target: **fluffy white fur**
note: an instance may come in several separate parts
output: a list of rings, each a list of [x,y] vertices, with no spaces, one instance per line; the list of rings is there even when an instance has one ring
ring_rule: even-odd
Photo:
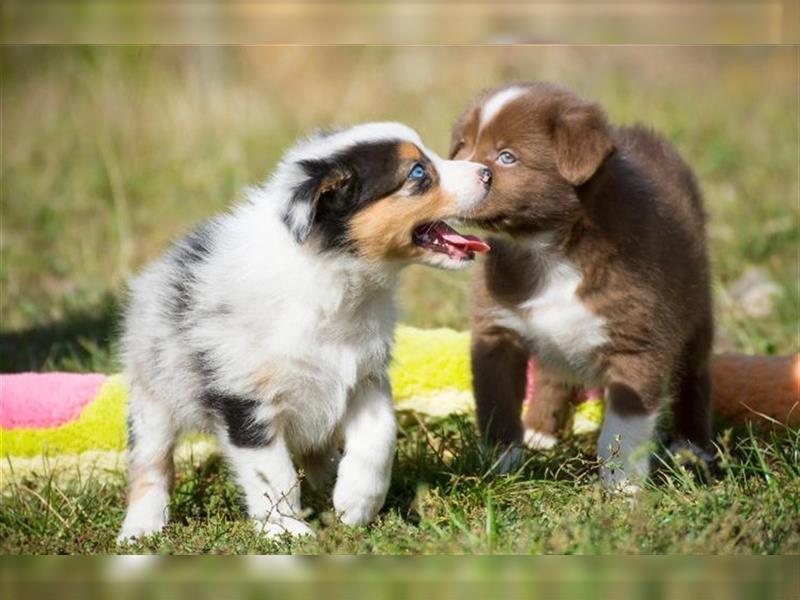
[[[550,249],[548,235],[535,237],[531,242],[534,251],[541,260],[545,271],[540,284],[530,297],[513,309],[499,309],[495,317],[498,323],[518,333],[532,344],[540,361],[557,370],[567,379],[582,383],[591,383],[596,374],[593,367],[593,353],[608,341],[605,321],[590,310],[578,297],[576,293],[582,278],[573,264]]]
[[[259,530],[268,535],[313,533],[302,519],[296,462],[307,464],[312,481],[324,481],[332,470],[339,469],[333,497],[334,507],[345,523],[358,526],[372,520],[383,504],[388,489],[395,446],[396,427],[386,369],[392,344],[395,315],[392,293],[401,264],[368,262],[344,253],[319,253],[312,244],[297,244],[283,221],[292,192],[305,176],[297,161],[330,155],[359,142],[393,138],[410,141],[424,149],[416,133],[397,123],[376,123],[306,140],[289,151],[266,186],[248,190],[246,201],[205,228],[209,251],[195,266],[191,279],[181,283],[190,288],[193,303],[180,336],[164,307],[181,277],[179,256],[189,242],[183,241],[134,280],[123,335],[123,358],[131,389],[131,455],[132,494],[120,539],[144,535],[160,530],[167,520],[172,449],[179,431],[202,430],[217,434]],[[238,447],[231,443],[223,421],[198,399],[208,385],[193,362],[200,347],[206,364],[212,366],[214,387],[261,400],[253,418],[274,426],[274,439],[263,448]],[[465,176],[464,165],[443,160],[426,150],[441,174],[442,185],[455,192],[460,210],[467,210],[480,199],[474,164],[469,186],[458,180]],[[464,266],[438,253],[427,261],[438,266]],[[300,209],[287,217],[291,224],[310,218]],[[343,439],[344,453],[339,460],[336,444]]]

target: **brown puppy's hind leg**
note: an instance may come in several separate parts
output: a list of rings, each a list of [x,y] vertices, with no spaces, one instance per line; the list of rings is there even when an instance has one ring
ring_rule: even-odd
[[[535,369],[535,386],[532,400],[525,410],[522,418],[524,427],[524,441],[527,446],[533,449],[547,449],[555,445],[557,438],[564,426],[570,405],[574,403],[578,392],[577,388],[569,385],[537,363]]]
[[[676,367],[673,377],[672,385],[675,395],[673,411],[675,443],[680,444],[688,442],[707,452],[712,446],[711,399],[711,383],[709,369],[709,359],[712,337],[711,326],[703,324],[688,342]]]
[[[711,381],[709,361],[712,338],[711,322],[710,318],[698,330],[687,344],[673,372],[672,389],[674,394],[673,411],[673,424],[674,434],[670,449],[678,462],[693,472],[702,480],[715,477],[719,472],[719,466],[714,452],[711,410]]]

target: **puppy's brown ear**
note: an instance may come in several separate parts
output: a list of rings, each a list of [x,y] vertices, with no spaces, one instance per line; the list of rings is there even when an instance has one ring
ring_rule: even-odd
[[[452,128],[451,141],[448,157],[451,160],[455,159],[459,152],[464,146],[465,142],[464,138],[467,128],[471,126],[473,122],[477,117],[478,107],[473,105],[467,108],[458,119]]]
[[[448,154],[448,159],[453,160],[463,145],[463,141],[461,135],[463,129],[458,122],[454,127],[452,132],[450,148]]]
[[[558,114],[554,127],[555,158],[558,170],[565,179],[577,187],[591,178],[606,158],[614,149],[606,117],[599,105],[587,103],[568,106]]]
[[[452,130],[450,148],[448,154],[448,159],[453,160],[464,144],[463,136],[464,128],[464,116],[462,116],[454,125]]]

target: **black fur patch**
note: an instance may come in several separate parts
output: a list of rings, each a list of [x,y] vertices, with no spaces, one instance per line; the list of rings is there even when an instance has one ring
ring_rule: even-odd
[[[200,378],[205,388],[209,389],[213,388],[215,375],[216,371],[209,352],[203,350],[199,350],[191,353],[189,357],[192,367]]]
[[[204,389],[200,399],[202,403],[208,410],[222,418],[225,424],[229,439],[236,447],[255,448],[267,446],[273,441],[275,434],[273,425],[269,422],[265,422],[257,419],[256,412],[260,404],[257,399],[218,390],[215,383],[217,368],[213,362],[211,353],[204,350],[196,350],[189,355],[192,367],[199,377]]]
[[[327,159],[307,160],[300,163],[308,178],[294,190],[291,205],[295,206],[299,203],[305,203],[311,214],[308,230],[302,231],[299,237],[294,231],[297,241],[303,241],[312,230],[317,230],[324,250],[343,249],[352,250],[352,243],[348,238],[349,222],[359,210],[399,190],[408,179],[399,162],[398,141],[360,143]],[[338,171],[347,175],[340,184],[318,195],[318,190]],[[291,217],[287,214],[283,219],[291,228]]]
[[[273,423],[257,419],[256,413],[261,403],[256,399],[244,397],[212,390],[208,390],[204,395],[203,400],[208,407],[221,416],[225,423],[229,439],[235,446],[245,448],[261,448],[267,446],[274,440],[276,433]]]
[[[135,432],[133,426],[133,422],[132,415],[129,413],[127,417],[128,449],[133,449],[135,446],[137,440]]]
[[[171,300],[168,305],[169,314],[180,329],[184,329],[186,318],[191,309],[193,302],[193,288],[195,280],[194,270],[197,265],[205,260],[211,252],[212,236],[212,227],[209,223],[201,226],[180,240],[173,248],[173,262],[177,271],[171,284],[172,290]]]
[[[305,242],[310,234],[315,217],[319,202],[322,198],[321,188],[336,168],[335,164],[330,161],[322,160],[303,160],[298,163],[307,177],[294,188],[292,197],[282,219],[297,243],[301,244]]]

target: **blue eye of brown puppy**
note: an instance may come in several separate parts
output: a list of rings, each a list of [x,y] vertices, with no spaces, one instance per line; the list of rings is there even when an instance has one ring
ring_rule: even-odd
[[[517,158],[510,150],[504,150],[499,153],[497,157],[497,161],[504,165],[510,165],[514,164],[517,160]]]

